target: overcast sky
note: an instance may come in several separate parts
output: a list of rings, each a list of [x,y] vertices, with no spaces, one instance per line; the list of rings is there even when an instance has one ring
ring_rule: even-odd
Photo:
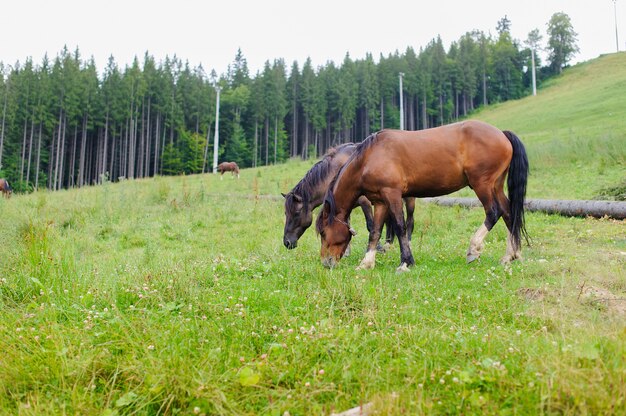
[[[93,56],[99,69],[103,69],[111,54],[122,68],[147,51],[158,61],[173,55],[189,62],[192,67],[201,64],[208,74],[214,68],[219,74],[224,73],[240,47],[253,75],[262,68],[265,61],[283,57],[289,68],[295,59],[302,65],[309,56],[316,67],[329,61],[341,63],[347,51],[353,59],[362,59],[368,51],[378,60],[379,55],[405,51],[409,45],[417,51],[439,34],[446,48],[466,32],[476,29],[496,35],[496,24],[505,14],[510,19],[513,38],[523,41],[532,29],[538,28],[547,42],[547,22],[555,12],[564,12],[570,16],[574,29],[578,34],[579,53],[573,63],[616,51],[614,1],[610,0],[424,0],[317,0],[309,1],[287,0],[224,0],[220,1],[178,0],[4,0],[0,8],[0,62],[11,65],[30,56],[38,65],[46,52],[53,59],[65,45],[72,51],[78,47],[84,59]],[[617,0],[617,19],[620,50],[626,50],[626,0]]]

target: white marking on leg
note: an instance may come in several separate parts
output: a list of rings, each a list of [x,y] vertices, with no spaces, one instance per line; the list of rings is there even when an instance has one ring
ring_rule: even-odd
[[[357,270],[371,269],[374,268],[375,264],[376,251],[375,249],[373,250],[368,250],[365,255],[360,264],[357,268]]]
[[[396,270],[396,273],[401,273],[410,271],[409,267],[408,267],[407,263],[403,262]]]
[[[517,247],[513,240],[511,233],[507,230],[507,244],[506,253],[504,257],[499,261],[503,264],[507,264],[516,259],[521,259],[521,247]]]
[[[345,257],[349,256],[351,253],[351,243],[348,243],[348,245],[342,256],[342,258]]]
[[[484,247],[484,240],[489,231],[486,226],[482,224],[472,237],[470,241],[470,245],[467,254],[467,261],[468,263],[475,260],[479,258],[482,251]]]

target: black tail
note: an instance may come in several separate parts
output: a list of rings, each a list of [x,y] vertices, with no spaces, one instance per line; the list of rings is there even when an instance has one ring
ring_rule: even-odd
[[[511,231],[513,242],[518,249],[521,245],[521,238],[523,235],[528,244],[528,235],[525,227],[524,206],[529,170],[529,165],[527,156],[524,145],[518,137],[513,133],[509,131],[502,131],[511,143],[513,148],[513,154],[509,169],[507,181],[512,224]]]

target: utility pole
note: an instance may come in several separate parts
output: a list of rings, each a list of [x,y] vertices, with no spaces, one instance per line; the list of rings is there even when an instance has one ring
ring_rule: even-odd
[[[403,96],[403,79],[404,73],[400,72],[399,73],[399,96],[400,118],[400,130],[404,130],[404,115]]]
[[[532,86],[533,96],[537,96],[536,82],[536,78],[535,57],[535,52],[534,47],[531,47],[531,51],[532,71]]]
[[[617,19],[616,4],[616,0],[613,0],[614,6],[614,10],[615,28],[616,48],[618,53],[620,51],[619,46],[618,34]]]
[[[220,95],[221,87],[215,83],[214,87],[217,93],[216,104],[216,109],[215,132],[214,147],[213,164],[213,173],[217,173],[219,142],[219,117]]]

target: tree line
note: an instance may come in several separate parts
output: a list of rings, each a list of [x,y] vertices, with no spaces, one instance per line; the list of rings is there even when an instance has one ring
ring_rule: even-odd
[[[400,124],[398,76],[403,73],[403,124],[408,131],[433,127],[464,117],[480,106],[522,97],[532,91],[531,67],[537,66],[537,83],[560,71],[577,51],[576,37],[567,14],[555,13],[548,24],[548,64],[543,67],[536,56],[543,36],[535,29],[523,44],[511,37],[511,22],[505,17],[498,22],[496,36],[475,30],[467,33],[446,49],[439,36],[417,51],[412,48],[379,57],[378,62],[368,53],[364,59],[354,60],[347,54],[341,63],[329,62],[315,69],[309,59],[301,65],[295,61],[288,69],[284,59],[269,60],[255,75],[251,76],[245,58],[240,49],[225,74],[207,73],[201,66],[193,67],[175,56],[158,62],[148,53],[122,69],[111,56],[100,77],[93,59],[84,60],[77,48],[73,53],[65,47],[52,61],[46,56],[39,65],[29,59],[11,66],[0,63],[0,176],[9,178],[15,190],[25,192],[43,187],[54,190],[81,186],[119,179],[206,172],[212,168],[217,86],[220,86],[219,160],[236,161],[242,168],[279,163],[290,157],[316,158],[332,146],[349,141],[360,141],[371,133],[384,128],[398,128]]]

